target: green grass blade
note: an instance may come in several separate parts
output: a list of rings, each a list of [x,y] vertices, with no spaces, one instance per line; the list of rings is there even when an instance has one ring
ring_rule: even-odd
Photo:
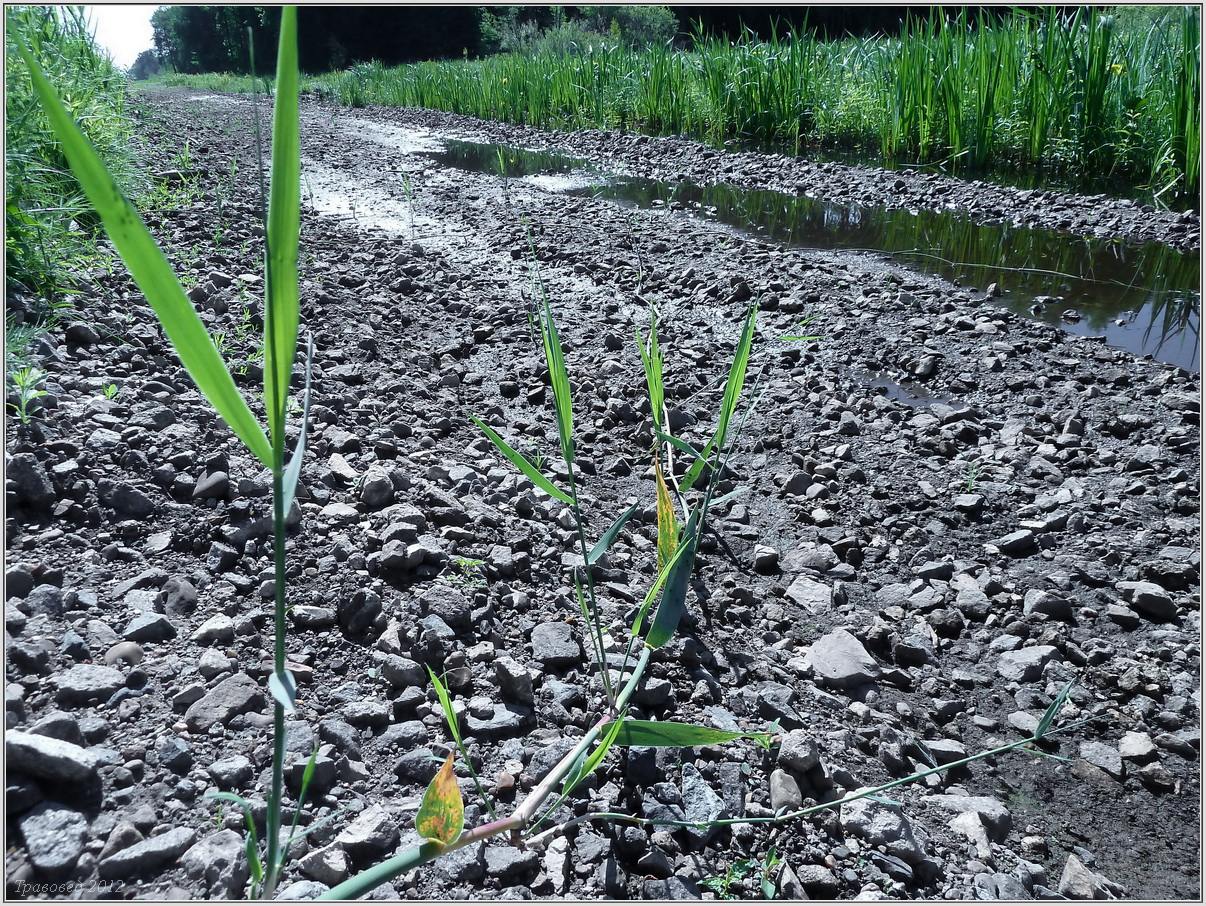
[[[694,459],[702,458],[702,453],[693,446],[687,442],[662,431],[658,430],[654,433],[658,440],[669,444]]]
[[[520,453],[512,447],[486,423],[475,416],[469,415],[470,419],[478,426],[499,451],[540,489],[561,502],[572,505],[574,501],[571,496],[557,487]]]
[[[1060,711],[1066,702],[1075,684],[1075,679],[1068,681],[1052,702],[1040,720],[1034,733],[1035,738],[1042,738],[1048,731]]]
[[[648,613],[675,566],[686,554],[687,546],[685,537],[680,543],[671,560],[661,567],[657,578],[646,594],[636,616],[632,627],[631,634],[634,638],[638,637],[644,625],[644,621]]]
[[[615,737],[615,744],[623,746],[670,747],[690,747],[722,744],[744,738],[752,739],[764,748],[769,749],[773,738],[771,734],[763,732],[726,731],[706,726],[669,721],[655,721],[625,719],[609,723],[606,728],[611,729],[617,723],[621,725]]]
[[[283,460],[288,391],[295,354],[299,317],[297,262],[298,258],[300,190],[297,33],[297,11],[295,6],[285,6],[281,15],[272,143],[272,165],[266,247],[267,269],[265,319],[265,401],[273,446],[279,458]]]
[[[707,464],[708,458],[725,447],[730,422],[735,412],[743,387],[754,336],[758,308],[756,304],[751,304],[737,346],[727,379],[716,430],[700,457],[695,460],[680,484],[681,491],[689,490],[699,478]]]
[[[680,550],[681,555],[677,555],[665,583],[665,590],[646,639],[647,646],[656,650],[667,643],[674,635],[686,606],[686,597],[694,565],[700,526],[700,508],[696,507],[691,513],[681,535]]]
[[[272,467],[272,451],[264,432],[234,382],[231,374],[166,259],[131,203],[124,197],[104,165],[67,110],[35,60],[22,44],[17,48],[28,67],[32,82],[73,173],[101,219],[105,230],[158,319],[186,370],[202,393],[235,434],[264,465]]]
[[[636,512],[637,504],[633,504],[618,517],[599,539],[587,556],[587,565],[591,565],[597,562],[610,548],[614,543],[623,527]]]
[[[429,676],[441,705],[447,725],[458,748],[462,747],[461,737],[456,715],[449,695],[446,689],[432,669],[428,667]]]
[[[294,500],[304,458],[308,429],[308,421],[311,399],[311,382],[313,351],[313,341],[311,337],[307,342],[305,369],[305,382],[303,396],[299,438],[285,471],[283,479],[283,511],[287,516]]]
[[[647,343],[642,336],[639,327],[635,329],[638,347],[645,374],[655,432],[660,432],[663,428],[664,397],[663,360],[657,335],[656,312],[651,309],[650,318],[650,331]]]
[[[563,456],[567,463],[573,463],[575,457],[574,448],[571,390],[562,347],[556,325],[547,296],[543,303],[543,311],[540,324],[546,360],[554,395],[558,432]]]

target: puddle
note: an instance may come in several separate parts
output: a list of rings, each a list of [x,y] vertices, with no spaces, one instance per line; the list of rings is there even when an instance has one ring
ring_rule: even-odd
[[[302,198],[316,211],[327,216],[351,220],[360,226],[377,228],[393,234],[410,235],[417,229],[430,223],[427,219],[411,211],[405,203],[391,198],[384,193],[374,193],[371,197],[364,195],[359,198],[343,188],[351,183],[346,172],[322,166],[306,158],[303,162],[301,186]]]
[[[883,391],[883,395],[910,408],[927,408],[937,405],[945,405],[957,410],[966,408],[966,404],[958,400],[934,394],[924,387],[910,382],[893,380],[879,373],[869,373],[849,370],[848,375],[866,387]]]
[[[995,282],[1001,294],[992,301],[1021,315],[1055,325],[1075,335],[1101,337],[1108,344],[1198,373],[1200,369],[1200,266],[1197,254],[1183,254],[1161,244],[1138,245],[1070,236],[1051,230],[977,224],[953,212],[893,210],[721,185],[701,186],[690,182],[670,183],[635,177],[608,178],[585,160],[566,155],[497,144],[440,138],[424,130],[403,129],[354,118],[344,120],[366,138],[420,154],[443,167],[505,176],[548,191],[600,198],[644,208],[668,207],[716,220],[753,235],[796,247],[886,253],[915,270],[939,275],[980,292]]]
[[[438,165],[462,170],[500,175],[500,168],[508,178],[518,178],[562,174],[596,172],[585,160],[545,151],[536,151],[503,145],[447,139],[442,142],[443,147],[437,150],[423,152]],[[596,176],[590,184],[597,184],[600,177]]]
[[[1200,329],[1200,267],[1197,255],[1181,253],[1161,244],[1136,245],[1074,237],[1049,230],[978,224],[949,212],[892,210],[719,185],[706,187],[687,182],[672,184],[626,176],[589,189],[570,190],[572,194],[590,195],[644,208],[675,207],[790,246],[888,253],[912,269],[937,274],[981,291],[995,282],[1003,295],[993,301],[1022,315],[1059,326],[1077,335],[1102,337],[1109,344],[1196,372],[1200,369],[1198,344]]]

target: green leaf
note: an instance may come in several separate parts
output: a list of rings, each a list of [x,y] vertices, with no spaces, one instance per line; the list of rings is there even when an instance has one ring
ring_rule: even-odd
[[[654,649],[660,648],[673,637],[685,608],[690,579],[693,572],[698,541],[701,508],[697,506],[691,513],[681,535],[681,556],[676,556],[676,560],[666,579],[664,592],[646,639],[646,645]]]
[[[650,315],[650,330],[648,342],[643,339],[639,327],[635,329],[637,342],[645,374],[655,432],[660,432],[663,426],[664,399],[663,360],[657,334],[657,321],[656,312],[651,306]]]
[[[618,517],[604,533],[588,554],[587,559],[587,566],[596,563],[610,548],[614,543],[623,527],[636,511],[638,504],[633,504]]]
[[[1066,702],[1074,686],[1075,680],[1073,679],[1066,684],[1052,702],[1041,718],[1033,735],[1041,739],[1048,731],[1059,712]]]
[[[659,430],[655,432],[656,439],[670,444],[693,459],[701,458],[702,454],[697,449],[686,441]]]
[[[308,421],[311,399],[311,380],[313,353],[313,339],[308,337],[305,368],[305,384],[303,396],[300,431],[297,443],[285,471],[282,484],[283,496],[283,511],[287,517],[294,500],[304,458],[308,428]]]
[[[28,66],[32,82],[73,173],[100,217],[105,230],[158,319],[177,354],[196,386],[249,451],[267,467],[273,467],[272,449],[262,429],[239,390],[213,342],[163,254],[131,203],[125,198],[93,148],[73,120],[39,66],[21,42],[16,47]]]
[[[673,500],[666,484],[659,459],[655,457],[654,466],[656,485],[657,542],[659,568],[669,562],[678,547],[679,537],[679,526]]]
[[[765,749],[770,747],[773,738],[768,733],[727,731],[701,725],[667,721],[655,721],[625,719],[609,722],[604,729],[608,730],[618,723],[620,725],[614,744],[623,746],[666,747],[692,747],[722,744],[744,738],[752,739]]]
[[[710,506],[713,507],[719,507],[724,505],[739,497],[743,496],[748,493],[750,489],[746,487],[739,487],[726,494],[712,500]]]
[[[540,325],[546,360],[554,396],[559,438],[563,455],[567,463],[572,463],[575,457],[573,429],[571,390],[562,347],[556,325],[547,296],[543,300],[543,311],[540,321]]]
[[[475,416],[469,415],[470,419],[477,425],[501,453],[539,488],[561,502],[572,505],[574,501],[572,497],[557,487],[547,478],[528,460],[520,453],[512,447],[486,423]]]
[[[425,791],[415,821],[416,829],[422,838],[447,845],[456,841],[464,828],[464,806],[454,771],[454,756],[450,754]]]
[[[441,705],[442,710],[451,735],[459,748],[461,744],[461,737],[456,714],[453,708],[451,699],[445,687],[431,668],[427,667],[428,673]]]
[[[638,637],[644,625],[645,617],[652,606],[674,567],[685,554],[687,546],[684,541],[680,541],[679,546],[670,562],[662,566],[654,583],[647,592],[635,618],[631,632],[633,638]]]
[[[268,678],[268,688],[272,696],[282,707],[287,715],[295,710],[297,692],[296,681],[290,671],[286,670],[282,675],[274,671]]]
[[[285,6],[281,13],[272,143],[272,166],[266,244],[265,366],[264,371],[265,402],[273,446],[279,457],[283,459],[288,393],[296,348],[299,321],[298,270],[300,187],[297,32],[297,10],[295,6]]]
[[[737,346],[727,379],[716,430],[700,456],[695,460],[680,484],[681,491],[688,491],[699,478],[707,464],[708,459],[715,453],[724,449],[727,439],[729,425],[736,410],[744,383],[756,325],[757,305],[751,304]]]

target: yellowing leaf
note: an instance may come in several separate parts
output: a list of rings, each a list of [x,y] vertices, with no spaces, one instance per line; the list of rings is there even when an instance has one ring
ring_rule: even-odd
[[[659,570],[673,557],[678,545],[678,524],[674,509],[674,504],[665,481],[660,462],[655,458],[654,464],[657,489],[658,553]]]
[[[464,824],[464,805],[454,772],[454,759],[451,753],[425,791],[416,819],[416,828],[421,837],[447,845],[455,842],[462,832]]]

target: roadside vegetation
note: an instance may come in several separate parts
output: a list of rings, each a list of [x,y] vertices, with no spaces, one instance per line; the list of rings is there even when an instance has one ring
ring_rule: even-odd
[[[98,221],[74,177],[30,82],[29,70],[15,48],[18,41],[25,45],[65,97],[68,108],[120,187],[129,194],[141,194],[140,175],[135,158],[125,76],[95,47],[80,9],[71,7],[14,7],[7,10],[6,97],[6,193],[5,246],[7,307],[6,356],[10,372],[18,367],[40,326],[48,325],[66,312],[77,276],[101,260],[96,243]]]
[[[1105,176],[1149,191],[1164,202],[1197,194],[1200,151],[1200,13],[1193,7],[1103,10],[1084,7],[1075,9],[1015,10],[1001,17],[967,13],[911,18],[899,36],[822,40],[805,27],[764,41],[748,33],[737,42],[696,32],[686,51],[663,39],[656,23],[643,22],[628,36],[616,18],[604,28],[562,23],[541,31],[521,24],[499,24],[498,53],[481,59],[426,62],[389,67],[373,61],[308,79],[306,87],[342,105],[421,106],[492,119],[557,128],[616,128],[786,149],[798,154],[818,147],[873,155],[893,164],[933,164],[974,173],[1043,169],[1073,179]],[[249,91],[250,78],[166,76],[167,84]]]

